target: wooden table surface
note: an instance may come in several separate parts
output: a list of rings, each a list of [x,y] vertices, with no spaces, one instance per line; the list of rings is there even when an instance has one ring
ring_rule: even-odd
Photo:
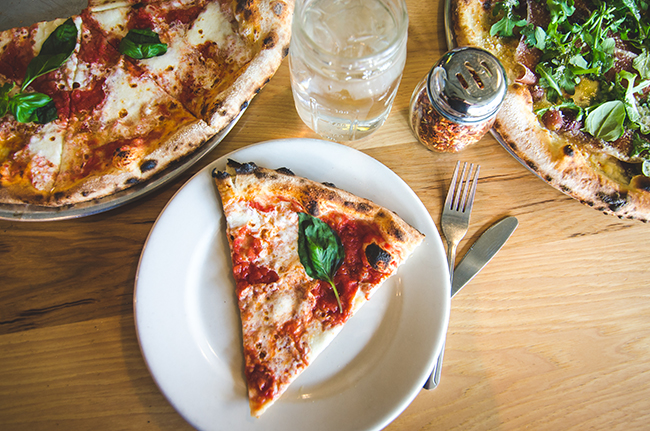
[[[519,218],[519,228],[493,261],[452,302],[442,381],[437,390],[423,391],[386,430],[517,430],[523,428],[557,430],[608,429],[649,429],[650,413],[650,225],[609,217],[585,206],[545,184],[514,159],[489,135],[460,154],[436,154],[418,144],[407,123],[409,96],[417,83],[446,49],[442,2],[409,0],[408,60],[390,119],[371,138],[347,144],[383,162],[411,186],[438,225],[444,196],[456,160],[481,163],[481,174],[470,230],[460,249],[461,254],[489,224],[509,214]],[[255,99],[228,137],[201,161],[174,182],[137,201],[108,212],[74,220],[51,222],[0,221],[0,430],[182,430],[191,428],[156,387],[139,349],[133,315],[134,280],[141,251],[156,218],[176,191],[195,173],[219,156],[254,143],[278,138],[318,137],[301,122],[294,109],[286,59],[273,79]]]

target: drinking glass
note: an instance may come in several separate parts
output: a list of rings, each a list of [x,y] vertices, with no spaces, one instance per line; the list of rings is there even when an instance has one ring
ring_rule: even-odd
[[[293,21],[289,61],[292,91],[297,111],[302,120],[314,131],[324,137],[337,141],[350,141],[368,136],[381,126],[388,116],[400,82],[406,58],[408,15],[405,0],[297,0]]]

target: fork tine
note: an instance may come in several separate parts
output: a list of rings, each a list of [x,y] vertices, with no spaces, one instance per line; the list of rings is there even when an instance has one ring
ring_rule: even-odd
[[[460,166],[460,162],[458,160],[454,171],[452,177],[448,192],[446,198],[445,203],[445,207],[449,209],[454,209],[454,206],[452,206],[454,198],[454,194]]]
[[[467,162],[465,162],[463,168],[461,179],[459,186],[457,201],[460,200],[460,202],[454,206],[455,211],[465,212],[465,204],[469,189],[469,182],[472,172],[474,165],[472,164],[468,167]]]
[[[462,201],[458,210],[462,212],[471,211],[472,207],[477,184],[480,167],[479,165],[476,166],[476,170],[477,171],[473,172],[475,164],[471,164],[467,176],[462,179],[465,181],[462,198]],[[474,174],[472,177],[472,172]]]
[[[464,162],[462,172],[459,179],[458,188],[456,191],[456,193],[452,210],[457,211],[463,207],[460,205],[464,205],[463,188],[463,184],[466,180],[467,168],[467,162]]]
[[[472,209],[475,195],[479,176],[480,166],[477,166],[472,180],[471,191],[470,189],[469,199],[465,208],[469,211]]]

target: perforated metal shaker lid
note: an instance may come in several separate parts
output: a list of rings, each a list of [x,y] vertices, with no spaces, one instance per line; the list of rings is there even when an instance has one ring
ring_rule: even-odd
[[[506,94],[507,86],[505,71],[499,60],[490,53],[482,49],[470,47],[463,47],[454,49],[446,53],[431,70],[428,77],[428,94],[431,101],[440,113],[452,121],[462,123],[476,123],[489,119],[497,112]]]

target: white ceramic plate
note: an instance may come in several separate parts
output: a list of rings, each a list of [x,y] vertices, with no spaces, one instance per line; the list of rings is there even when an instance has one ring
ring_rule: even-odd
[[[343,145],[312,139],[290,139],[252,145],[223,157],[201,171],[179,190],[158,218],[143,250],[136,279],[134,304],[138,337],[145,360],[155,380],[168,400],[191,425],[202,430],[290,430],[331,431],[381,429],[402,412],[420,391],[441,348],[449,317],[450,289],[445,253],[439,234],[427,210],[412,190],[392,171],[367,155]],[[212,168],[224,169],[228,158],[271,168],[288,167],[297,175],[320,181],[326,181],[391,209],[426,235],[426,239],[406,263],[347,324],[335,340],[292,385],[283,396],[259,420],[250,416],[244,374],[241,327],[220,200],[211,176]]]

